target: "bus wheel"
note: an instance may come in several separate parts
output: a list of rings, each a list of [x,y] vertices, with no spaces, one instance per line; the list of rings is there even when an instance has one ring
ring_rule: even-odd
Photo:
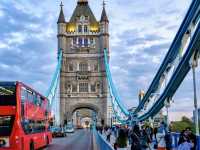
[[[46,140],[46,146],[50,145],[49,144],[49,139],[47,135]]]
[[[34,143],[32,141],[30,144],[30,150],[34,150]]]

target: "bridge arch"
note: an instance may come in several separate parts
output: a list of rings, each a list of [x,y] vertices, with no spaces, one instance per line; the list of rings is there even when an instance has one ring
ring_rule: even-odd
[[[76,110],[83,109],[88,109],[92,110],[98,114],[100,110],[99,110],[98,106],[95,105],[90,103],[79,103],[74,105],[70,108],[71,116]]]

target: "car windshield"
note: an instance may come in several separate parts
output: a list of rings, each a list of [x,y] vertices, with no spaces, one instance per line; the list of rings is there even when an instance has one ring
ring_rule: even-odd
[[[10,136],[12,129],[14,120],[14,116],[0,116],[0,136]]]
[[[16,86],[13,84],[14,85],[0,82],[0,106],[12,105],[16,105]]]

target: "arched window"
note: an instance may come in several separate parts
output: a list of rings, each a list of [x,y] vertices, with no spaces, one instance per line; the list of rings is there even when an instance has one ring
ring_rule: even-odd
[[[88,39],[86,38],[84,38],[84,46],[88,46]]]
[[[82,37],[81,39],[79,36],[78,41],[79,46],[83,45],[82,44]]]
[[[86,25],[84,25],[84,32],[87,33],[88,31],[88,26]]]
[[[95,42],[94,38],[90,38],[90,42],[91,44],[95,44]]]
[[[79,71],[88,71],[88,64],[83,62],[82,61],[79,65]]]
[[[82,33],[82,25],[78,25],[78,32],[81,33]]]

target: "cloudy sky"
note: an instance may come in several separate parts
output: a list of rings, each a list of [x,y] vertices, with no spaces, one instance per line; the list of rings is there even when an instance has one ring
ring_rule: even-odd
[[[139,0],[107,0],[107,11],[110,22],[110,31],[111,67],[112,75],[122,100],[127,108],[138,105],[138,91],[141,89],[147,90],[165,55],[182,21],[192,0]],[[57,40],[56,36],[57,32],[57,19],[59,12],[59,8],[60,0],[45,0],[41,1],[35,0],[0,0],[0,80],[19,80],[25,82],[44,94],[51,80],[56,64]],[[170,111],[170,116],[171,120],[179,119],[183,115],[192,116],[193,103],[192,74],[190,72],[184,81],[174,97],[174,102],[171,106]],[[76,5],[76,0],[63,0],[65,17],[67,21],[72,13]],[[99,20],[102,8],[102,0],[89,0],[90,5],[97,19]],[[200,79],[199,77],[197,82],[198,88],[198,97],[200,100]],[[198,68],[197,76],[200,76],[200,69]]]

